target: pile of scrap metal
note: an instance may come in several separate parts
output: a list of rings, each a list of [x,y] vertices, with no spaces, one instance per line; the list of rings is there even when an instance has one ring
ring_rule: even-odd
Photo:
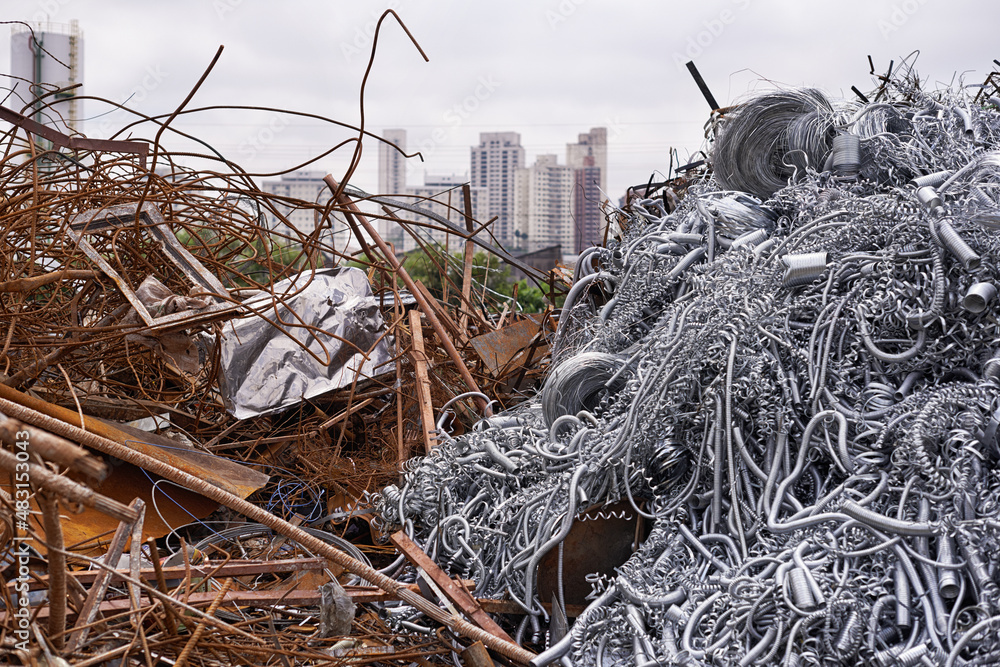
[[[709,166],[634,197],[618,215],[619,239],[581,256],[556,337],[552,370],[537,398],[480,422],[471,433],[447,440],[381,496],[380,516],[425,548],[451,576],[476,580],[475,594],[518,619],[514,640],[543,651],[531,663],[577,665],[967,665],[1000,663],[1000,619],[1000,363],[997,288],[1000,270],[1000,89],[993,84],[926,92],[908,63],[859,100],[834,100],[816,90],[783,90],[755,97],[718,117]],[[420,610],[399,608],[388,617],[393,628],[424,624]]]
[[[474,624],[446,615],[415,586],[398,582],[375,568],[396,558],[372,520],[371,494],[397,479],[413,452],[425,453],[442,437],[467,430],[493,406],[512,407],[541,379],[549,357],[550,314],[525,315],[476,284],[470,267],[450,289],[460,302],[439,300],[407,273],[368,218],[391,218],[415,235],[428,228],[449,234],[465,246],[468,266],[475,246],[495,254],[493,261],[519,262],[488,240],[489,226],[455,212],[461,226],[406,201],[368,196],[329,177],[330,201],[301,201],[260,192],[249,175],[221,156],[172,153],[162,140],[94,140],[62,134],[8,108],[0,107],[3,150],[0,175],[0,664],[248,664],[296,664],[449,661],[456,650],[482,659],[481,641],[508,647],[481,610]],[[384,621],[384,609],[402,600],[435,615],[454,635],[401,636]],[[335,215],[352,229],[354,255],[329,235]],[[296,208],[315,214],[316,231],[302,234],[287,220]],[[216,170],[195,171],[177,166],[198,157],[215,161]],[[426,216],[417,228],[394,217],[400,207]],[[460,595],[470,583],[443,578],[439,583]],[[386,207],[377,214],[363,214],[364,201]],[[511,645],[506,652],[523,662],[531,655]],[[400,549],[413,558],[427,557],[413,544]],[[522,265],[542,282],[548,277]]]

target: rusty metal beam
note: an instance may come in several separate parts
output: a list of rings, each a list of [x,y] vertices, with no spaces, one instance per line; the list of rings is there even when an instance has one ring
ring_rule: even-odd
[[[140,164],[144,169],[146,165],[146,157],[149,151],[149,144],[145,142],[133,141],[91,139],[81,136],[70,137],[50,127],[45,126],[11,109],[0,106],[0,119],[22,128],[28,132],[42,137],[51,141],[54,145],[78,151],[113,152],[131,153],[137,155],[140,159]]]
[[[321,598],[319,591],[315,589],[295,589],[290,591],[272,590],[268,591],[234,590],[227,591],[221,602],[222,605],[243,605],[253,607],[268,608],[276,605],[301,606],[315,606],[320,604]],[[374,586],[355,586],[347,585],[343,587],[348,597],[357,604],[394,601],[399,597]],[[131,610],[132,604],[128,597],[102,601],[99,606],[99,611],[103,614],[108,615]],[[218,591],[189,593],[186,603],[193,607],[200,607],[211,604],[218,597]],[[47,606],[38,610],[36,619],[44,619],[48,617],[49,611]],[[152,605],[152,601],[144,595],[139,602],[139,609]],[[404,589],[419,595],[419,587],[415,584],[409,584]],[[455,584],[459,586],[472,585],[473,581],[456,579]],[[0,623],[5,620],[5,612],[0,612]]]
[[[86,639],[89,634],[91,624],[100,610],[100,606],[111,582],[111,572],[102,569],[100,576],[90,590],[83,607],[80,611],[77,621],[66,643],[67,651],[72,652]],[[126,543],[132,533],[133,523],[123,521],[119,525],[112,539],[111,544],[104,558],[106,564],[117,563],[125,549]],[[130,507],[137,513],[144,512],[145,505],[141,499],[135,499]]]
[[[390,540],[413,565],[424,570],[452,602],[477,625],[484,630],[507,642],[514,642],[509,636],[481,607],[466,589],[458,585],[440,569],[434,561],[415,543],[402,530],[390,535]]]

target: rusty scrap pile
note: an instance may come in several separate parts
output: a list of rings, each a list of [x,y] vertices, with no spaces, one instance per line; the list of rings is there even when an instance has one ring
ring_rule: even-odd
[[[408,275],[368,218],[391,218],[415,234],[394,212],[413,203],[366,196],[329,178],[329,202],[300,201],[261,192],[247,173],[221,156],[172,153],[161,138],[171,118],[154,119],[156,138],[107,141],[65,136],[11,109],[1,108],[3,153],[0,169],[0,585],[0,664],[286,665],[449,662],[456,651],[475,664],[486,653],[479,641],[522,663],[531,655],[513,645],[465,590],[472,582],[451,580],[423,562],[474,623],[444,613],[419,590],[375,570],[397,556],[372,521],[369,494],[396,480],[408,457],[428,451],[445,431],[463,432],[493,406],[512,407],[541,376],[548,359],[549,314],[525,316],[473,283],[473,245],[517,263],[488,240],[488,226],[454,208],[457,225],[429,212],[420,226],[445,231],[464,244],[467,269],[444,302]],[[400,601],[421,609],[451,631],[402,636],[377,611]],[[315,232],[268,228],[269,218],[286,223],[289,209],[311,210],[317,222]],[[335,217],[346,221],[362,251],[352,253],[329,235]],[[427,558],[415,544],[400,541],[399,551],[416,560]],[[196,158],[213,162],[216,168],[198,171],[179,166]],[[375,215],[361,212],[364,200],[383,206]],[[365,131],[354,128],[358,154]]]

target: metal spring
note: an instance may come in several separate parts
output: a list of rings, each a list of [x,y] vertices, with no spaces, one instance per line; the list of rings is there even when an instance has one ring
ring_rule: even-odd
[[[861,166],[861,137],[851,134],[841,134],[833,138],[831,158],[832,168],[835,174],[839,176],[851,178],[855,177],[859,174]]]

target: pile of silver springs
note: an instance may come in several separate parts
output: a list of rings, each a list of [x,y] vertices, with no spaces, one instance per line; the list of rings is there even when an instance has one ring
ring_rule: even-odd
[[[964,88],[927,93],[904,80],[891,81],[879,104],[832,100],[816,90],[775,92],[750,100],[723,119],[712,151],[712,172],[689,186],[685,196],[634,200],[616,214],[619,241],[581,254],[556,338],[552,373],[536,398],[453,439],[443,432],[434,453],[412,464],[402,486],[385,488],[377,506],[386,525],[403,526],[450,574],[476,580],[475,596],[512,599],[525,610],[515,639],[542,642],[550,619],[537,594],[538,562],[560,545],[583,509],[626,501],[653,526],[650,534],[614,577],[592,577],[593,601],[562,638],[537,657],[536,664],[607,665],[983,665],[1000,663],[1000,336],[996,285],[1000,279],[1000,101]],[[391,615],[412,626],[420,620],[397,608]]]

